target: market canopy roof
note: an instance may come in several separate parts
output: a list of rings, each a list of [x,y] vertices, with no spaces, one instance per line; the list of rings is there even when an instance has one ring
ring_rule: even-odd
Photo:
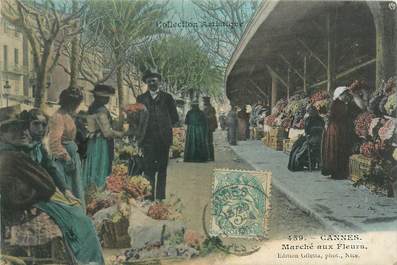
[[[270,72],[279,76],[284,88],[286,85],[281,76],[286,77],[285,67],[280,67],[280,60],[285,64],[290,63],[293,69],[294,61],[290,62],[288,58],[297,57],[304,53],[318,58],[311,63],[312,71],[318,72],[319,79],[310,82],[323,80],[326,75],[324,69],[327,59],[327,50],[321,48],[322,42],[326,38],[324,21],[330,10],[336,10],[337,5],[344,8],[338,8],[339,18],[342,22],[351,11],[351,17],[366,16],[365,23],[356,18],[356,23],[364,23],[356,26],[353,22],[346,25],[345,36],[365,34],[353,27],[360,27],[368,31],[368,27],[373,28],[372,20],[368,20],[368,15],[371,16],[368,8],[363,9],[364,2],[351,2],[319,1],[286,1],[274,0],[263,2],[248,25],[228,64],[225,77],[226,93],[229,99],[236,104],[250,104],[254,99],[268,97],[271,80]],[[363,63],[372,60],[369,64],[374,62],[373,57],[370,53],[367,58],[360,58]],[[324,51],[316,54],[309,49],[318,47]],[[302,76],[302,70],[296,69],[293,73]]]

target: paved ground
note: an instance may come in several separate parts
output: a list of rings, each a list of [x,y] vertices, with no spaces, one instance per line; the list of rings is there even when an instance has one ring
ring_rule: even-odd
[[[212,179],[212,169],[217,168],[246,169],[253,169],[250,165],[242,160],[233,152],[228,144],[226,144],[224,132],[218,130],[215,134],[215,162],[201,163],[186,163],[176,160],[171,160],[168,171],[167,192],[177,194],[181,199],[185,206],[184,215],[187,219],[187,226],[195,230],[202,231],[202,214],[204,206],[210,202]],[[273,188],[271,200],[272,207],[269,237],[271,239],[284,239],[293,233],[307,234],[319,233],[325,229],[318,221],[298,208],[292,203],[277,189]]]
[[[333,180],[327,177],[321,175],[319,171],[309,172],[291,172],[287,169],[288,157],[282,152],[273,150],[266,147],[259,141],[244,141],[233,147],[233,150],[243,159],[257,170],[268,170],[272,171],[273,176],[272,180],[273,186],[277,188],[299,207],[312,215],[329,229],[341,232],[360,231],[364,232],[377,231],[397,231],[397,199],[393,198],[389,198],[369,192],[365,187],[355,188],[350,180]]]

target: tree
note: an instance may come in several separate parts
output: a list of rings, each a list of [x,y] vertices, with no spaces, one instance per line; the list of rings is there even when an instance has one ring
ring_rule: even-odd
[[[206,22],[207,27],[191,27],[191,33],[197,36],[208,53],[215,58],[217,65],[220,69],[224,70],[248,23],[252,15],[257,8],[259,1],[255,0],[191,0],[196,8],[195,17],[195,21]],[[228,23],[230,22],[239,24],[236,26],[225,26],[221,23]]]
[[[70,10],[66,3],[64,6],[56,5],[55,0],[48,0],[38,1],[4,0],[1,13],[4,18],[21,30],[28,40],[32,51],[34,71],[36,76],[35,93],[35,107],[44,108],[47,98],[47,88],[46,83],[49,75],[57,64],[60,54],[65,42],[78,33],[73,26],[81,14],[82,7],[74,12],[67,12]]]
[[[136,64],[142,72],[148,69],[155,69],[159,71],[163,78],[164,90],[176,94],[184,96],[190,95],[191,99],[201,94],[210,94],[215,96],[219,95],[222,77],[221,72],[216,68],[215,64],[206,51],[202,49],[196,40],[182,35],[164,36],[163,37],[141,48],[135,55]]]
[[[126,59],[130,56],[133,49],[138,45],[144,42],[153,35],[161,31],[156,25],[155,21],[159,20],[167,14],[166,3],[157,1],[145,0],[104,0],[100,1],[92,0],[87,0],[88,6],[86,16],[88,21],[87,25],[93,29],[93,31],[97,29],[101,39],[110,50],[112,56],[116,62],[116,76],[119,101],[119,109],[120,117],[122,117],[123,106],[125,105],[125,92],[123,88],[124,78],[123,78]]]

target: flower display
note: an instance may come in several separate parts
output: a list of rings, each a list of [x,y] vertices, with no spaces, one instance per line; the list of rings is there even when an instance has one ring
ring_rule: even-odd
[[[372,158],[376,156],[377,154],[377,150],[375,144],[376,143],[370,142],[364,142],[360,147],[360,153],[367,157]]]
[[[118,174],[113,174],[107,178],[106,183],[106,189],[112,192],[119,193],[123,191],[126,184],[125,176],[126,178],[126,176]]]
[[[292,118],[290,117],[286,117],[288,118],[284,118],[281,122],[281,127],[282,127],[286,129],[290,127],[292,120]]]
[[[184,240],[185,244],[189,246],[199,250],[204,240],[204,237],[199,232],[189,229],[185,232],[184,236]]]
[[[278,114],[283,111],[285,107],[286,107],[288,103],[286,99],[280,99],[275,105],[272,110],[272,114],[275,113],[273,114]]]
[[[393,115],[393,113],[397,108],[397,93],[393,93],[395,94],[390,95],[387,100],[385,105],[384,106],[385,109],[387,114],[392,115]]]
[[[170,212],[169,209],[169,205],[160,202],[156,202],[150,206],[147,215],[150,217],[157,220],[167,220],[169,216]]]
[[[313,105],[320,113],[327,113],[330,106],[332,102],[330,98],[324,98],[326,99],[319,100],[314,102]]]
[[[180,157],[183,151],[184,151],[185,139],[185,132],[184,128],[173,128],[173,143],[170,148],[172,153],[171,158],[175,158]]]
[[[127,105],[124,109],[125,112],[137,112],[142,110],[146,108],[145,107],[144,104],[140,103],[134,103],[136,104],[131,104]]]
[[[358,116],[354,122],[355,127],[355,131],[358,136],[365,139],[368,137],[369,133],[369,128],[371,124],[372,119],[376,117],[371,113],[367,112],[365,112],[358,115]]]
[[[372,119],[370,124],[369,127],[369,135],[374,139],[378,137],[378,132],[379,130],[383,125],[386,121],[385,119],[377,117]]]
[[[395,123],[393,119],[388,119],[390,120],[387,120],[383,126],[383,127],[380,128],[378,134],[379,134],[379,138],[383,141],[390,139],[393,135],[395,131],[396,128]]]
[[[126,184],[125,190],[127,194],[128,195],[129,195],[135,199],[142,199],[147,196],[151,194],[150,191],[151,193],[152,188],[149,181],[145,178],[141,176],[132,176],[134,177],[130,177]]]
[[[277,117],[276,114],[272,114],[268,116],[266,116],[264,121],[266,125],[271,126],[273,126]]]
[[[315,93],[310,97],[310,101],[313,103],[319,101],[329,98],[330,98],[330,94],[325,90],[320,90]]]

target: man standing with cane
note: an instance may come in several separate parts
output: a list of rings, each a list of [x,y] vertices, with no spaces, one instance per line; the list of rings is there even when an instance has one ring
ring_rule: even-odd
[[[167,168],[169,156],[169,149],[173,141],[172,129],[173,125],[177,123],[179,119],[175,102],[172,95],[160,90],[161,75],[156,72],[146,71],[143,76],[143,81],[148,85],[148,91],[138,96],[137,101],[145,105],[149,113],[149,118],[143,139],[140,145],[142,149],[144,158],[144,176],[150,181],[153,193],[149,199],[154,200],[161,200],[165,199],[166,189],[166,184]],[[156,179],[156,172],[157,174],[157,182]]]

